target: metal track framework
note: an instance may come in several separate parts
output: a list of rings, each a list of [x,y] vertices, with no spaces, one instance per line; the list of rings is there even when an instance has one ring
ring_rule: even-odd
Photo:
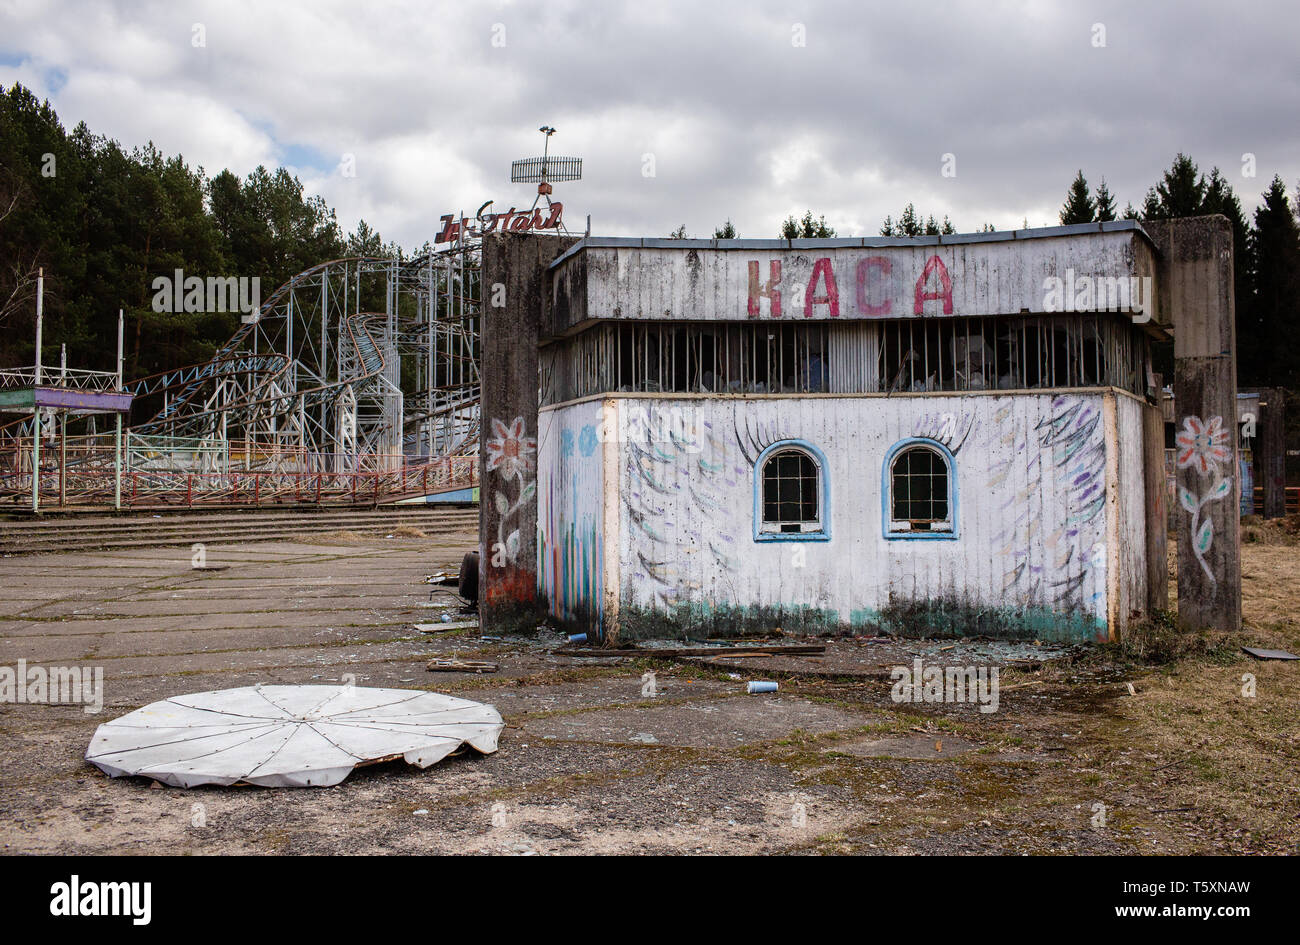
[[[267,483],[275,494],[292,492],[298,501],[320,500],[321,491],[366,494],[367,487],[399,482],[398,493],[428,487],[431,473],[412,471],[429,465],[437,488],[459,488],[474,484],[477,464],[464,459],[477,453],[479,425],[479,244],[467,241],[411,260],[353,257],[327,261],[302,272],[277,289],[208,361],[125,383],[148,418],[126,431],[127,467],[134,493],[185,489],[187,503],[228,500],[250,481]],[[102,474],[112,472],[112,434],[90,430],[62,444],[62,465],[51,471],[42,463],[40,487],[92,496],[103,492]],[[30,449],[31,419],[0,428],[0,494],[31,489]]]

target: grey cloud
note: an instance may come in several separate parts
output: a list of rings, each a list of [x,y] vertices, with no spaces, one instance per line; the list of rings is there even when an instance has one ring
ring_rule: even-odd
[[[1293,188],[1300,177],[1294,37],[1298,20],[1291,3],[1092,3],[1062,7],[1038,3],[668,2],[617,4],[575,1],[509,4],[337,3],[267,4],[14,4],[5,9],[0,56],[23,56],[68,73],[69,87],[50,96],[67,124],[82,120],[110,136],[139,135],[139,116],[175,115],[176,109],[89,91],[79,72],[133,79],[142,99],[185,96],[210,127],[159,127],[148,136],[212,171],[268,133],[263,161],[300,146],[330,157],[355,152],[361,172],[354,182],[327,175],[309,178],[350,227],[362,215],[387,237],[415,247],[431,236],[440,213],[496,198],[500,207],[530,202],[529,189],[508,184],[509,160],[540,152],[539,124],[557,125],[554,149],[586,158],[586,180],[558,188],[575,226],[589,212],[599,233],[664,235],[680,223],[701,236],[730,216],[743,235],[772,236],[785,214],[807,208],[866,234],[909,201],[964,228],[1052,223],[1076,168],[1135,205],[1179,149],[1223,170],[1249,210],[1275,172]],[[1240,177],[1241,153],[1258,155],[1259,178]],[[192,23],[206,24],[207,48],[190,48]],[[957,178],[940,177],[940,160],[949,151],[956,156]],[[1106,27],[1105,49],[1090,44],[1094,22]],[[656,177],[641,176],[645,152],[655,154]],[[806,27],[807,47],[790,44],[795,23]],[[505,48],[491,45],[495,23],[505,26]],[[784,180],[774,179],[772,167],[798,168]],[[0,66],[4,81],[31,73]]]

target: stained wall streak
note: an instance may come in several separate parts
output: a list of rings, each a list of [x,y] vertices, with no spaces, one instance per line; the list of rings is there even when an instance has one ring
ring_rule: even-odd
[[[543,410],[539,417],[538,589],[552,617],[574,632],[605,634],[603,576],[605,570],[603,516],[604,486],[602,430],[603,404],[594,401],[555,410]]]

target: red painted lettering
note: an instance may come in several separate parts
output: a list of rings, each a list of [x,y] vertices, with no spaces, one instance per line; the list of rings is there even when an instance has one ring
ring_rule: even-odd
[[[834,318],[839,316],[839,302],[837,285],[831,265],[831,260],[827,256],[816,260],[805,294],[805,317],[811,317],[813,313],[813,306],[817,304],[825,304],[829,306],[829,315]],[[826,294],[819,296],[815,294],[819,275],[824,279]]]
[[[772,259],[769,266],[769,282],[761,283],[759,279],[759,261],[751,260],[748,264],[748,297],[747,312],[750,317],[757,317],[761,315],[760,298],[767,297],[770,302],[770,317],[781,317],[781,299],[779,287],[782,276],[782,265],[780,260]]]
[[[943,314],[950,316],[953,312],[952,286],[949,274],[941,259],[936,255],[930,257],[925,266],[922,274],[915,285],[915,293],[914,314],[919,315],[923,314],[923,302],[933,300],[943,300]],[[931,273],[937,270],[942,288],[935,292],[924,291],[928,279]]]
[[[435,243],[440,243],[454,241],[457,237],[460,227],[459,222],[453,222],[453,216],[449,214],[439,217],[443,224],[443,230],[435,237]]]
[[[871,256],[863,259],[858,263],[856,273],[856,285],[857,307],[860,314],[871,316],[887,315],[891,311],[892,301],[887,295],[881,302],[873,304],[868,299],[867,283],[871,269],[878,270],[882,280],[890,276],[892,269],[892,263],[887,257]]]

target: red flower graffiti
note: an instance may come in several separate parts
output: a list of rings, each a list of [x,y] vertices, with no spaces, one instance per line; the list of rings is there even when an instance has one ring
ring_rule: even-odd
[[[524,436],[525,429],[523,417],[516,417],[508,427],[498,419],[492,419],[493,438],[487,442],[488,459],[486,469],[491,470],[499,470],[501,475],[507,479],[522,478],[524,474],[532,472],[535,464],[536,438]]]
[[[1195,416],[1189,416],[1184,419],[1184,428],[1176,434],[1177,464],[1179,468],[1196,467],[1202,476],[1209,475],[1212,470],[1217,472],[1219,464],[1231,461],[1229,433],[1223,429],[1222,419],[1217,416],[1210,418],[1208,423]]]

